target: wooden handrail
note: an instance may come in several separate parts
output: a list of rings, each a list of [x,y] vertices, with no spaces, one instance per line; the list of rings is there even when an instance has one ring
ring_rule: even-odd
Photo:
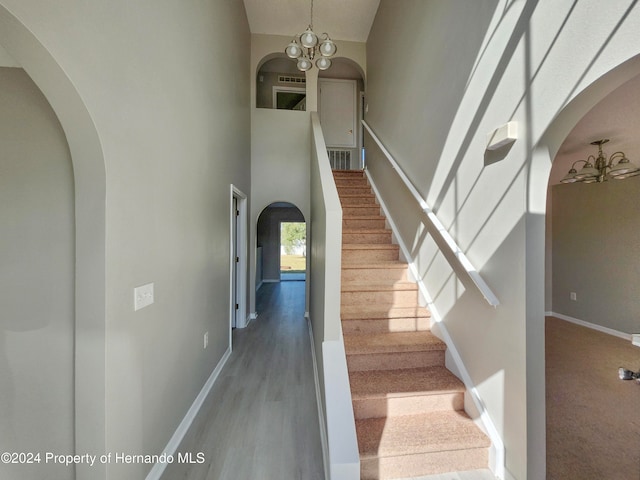
[[[496,307],[500,304],[498,299],[455,241],[418,191],[369,125],[363,119],[361,122],[392,166],[427,217],[432,226],[449,248],[454,257],[458,260],[459,265],[465,272],[491,306]]]

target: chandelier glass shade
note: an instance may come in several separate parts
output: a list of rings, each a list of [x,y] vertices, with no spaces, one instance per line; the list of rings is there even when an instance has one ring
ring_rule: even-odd
[[[608,139],[595,140],[590,144],[598,146],[598,157],[591,155],[585,160],[579,160],[574,162],[568,173],[559,181],[562,183],[574,183],[578,182],[587,183],[600,183],[606,181],[611,178],[619,180],[635,176],[640,174],[640,168],[628,159],[624,153],[620,151],[613,154],[607,159],[602,149],[602,145],[610,141]],[[576,168],[576,164],[585,163],[579,171]]]
[[[322,33],[320,39],[313,31],[313,0],[311,0],[311,14],[310,23],[306,31],[293,38],[290,44],[286,47],[285,52],[289,58],[297,59],[297,68],[301,71],[305,72],[312,69],[317,52],[320,55],[315,62],[316,67],[321,70],[325,70],[329,68],[332,63],[330,59],[337,51],[337,47],[327,33]]]

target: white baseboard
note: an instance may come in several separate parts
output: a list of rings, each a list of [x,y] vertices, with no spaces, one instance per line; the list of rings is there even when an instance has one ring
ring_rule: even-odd
[[[324,468],[325,476],[325,480],[330,480],[330,476],[327,433],[324,418],[323,402],[319,380],[317,358],[316,358],[314,337],[311,320],[308,312],[305,312],[305,317],[307,321],[310,341],[314,378],[316,395],[318,414],[320,433]]]
[[[166,446],[162,453],[162,456],[174,456],[179,446],[198,413],[210,391],[231,354],[231,349],[227,349],[201,390]],[[147,475],[145,480],[159,480],[167,466],[167,463],[156,463]]]
[[[545,316],[551,316],[585,327],[626,340],[632,342],[632,335],[599,325],[588,322],[572,317],[562,314],[554,312],[545,312]]]
[[[249,326],[249,324],[253,321],[257,319],[258,315],[258,313],[257,312],[253,312],[249,314],[246,321],[245,326]]]
[[[385,203],[368,171],[365,169],[365,174],[385,215],[387,221],[393,233],[394,239],[399,246],[401,253],[408,264],[411,273],[418,286],[420,294],[431,314],[432,323],[436,323],[443,342],[447,345],[448,356],[454,364],[446,366],[451,370],[462,380],[479,416],[482,428],[490,438],[492,445],[490,452],[490,468],[496,477],[502,480],[508,480],[505,462],[505,449],[503,441],[499,433],[487,411],[483,401],[462,361],[462,358],[456,348],[429,293],[417,268],[412,256],[403,241]]]

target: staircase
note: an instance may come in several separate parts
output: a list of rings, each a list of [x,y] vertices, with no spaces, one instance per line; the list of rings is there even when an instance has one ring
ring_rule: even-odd
[[[408,278],[407,264],[399,261],[399,247],[393,243],[378,204],[362,171],[335,171],[334,176],[343,209],[341,316],[359,448],[362,479],[394,479],[487,468],[489,440],[464,412],[464,387],[461,381],[444,367],[445,344],[430,332],[430,316],[428,310],[420,305],[417,285]]]

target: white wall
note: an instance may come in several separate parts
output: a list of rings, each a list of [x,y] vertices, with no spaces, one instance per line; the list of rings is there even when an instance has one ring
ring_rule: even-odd
[[[41,92],[21,68],[0,68],[0,143],[2,147],[0,158],[0,275],[0,385],[0,451],[23,452],[74,451],[74,350],[74,201],[73,172],[67,141],[57,118]],[[1,463],[0,477],[9,480],[36,480],[55,474],[57,479],[75,479],[73,467],[52,467],[39,462],[28,465],[8,465]]]
[[[43,44],[50,57],[29,57],[34,65],[53,59],[64,70],[86,105],[100,138],[106,171],[106,358],[103,370],[94,372],[99,379],[106,369],[105,411],[94,411],[95,418],[106,417],[106,450],[134,453],[160,453],[229,344],[229,183],[250,192],[249,144],[246,139],[250,128],[248,67],[250,50],[247,21],[242,3],[213,0],[186,5],[168,1],[131,3],[123,1],[84,4],[63,0],[51,8],[48,2],[3,0],[2,4]],[[154,281],[156,304],[134,313],[132,306],[133,287]],[[108,478],[142,479],[150,465],[107,465]],[[209,331],[209,349],[202,350],[203,332]]]
[[[549,133],[549,127],[564,131],[576,118],[557,123],[566,105],[604,74],[639,52],[634,36],[640,22],[638,10],[619,3],[603,12],[595,0],[571,3],[489,0],[474,2],[436,0],[395,2],[382,0],[367,45],[367,120],[501,301],[497,310],[488,306],[474,287],[456,276],[435,247],[418,213],[414,214],[370,140],[367,144],[367,161],[407,245],[412,249],[420,272],[482,398],[505,443],[507,475],[520,479],[544,479],[544,221],[547,181],[557,139]],[[519,140],[512,146],[489,155],[485,150],[487,133],[510,120],[519,122]]]
[[[288,202],[298,207],[306,219],[310,219],[310,201],[309,192],[310,172],[309,168],[310,160],[309,113],[305,111],[292,111],[253,108],[251,118],[251,168],[252,182],[249,247],[251,284],[255,285],[256,265],[257,230],[258,217],[266,207],[275,202]],[[255,313],[255,288],[250,289],[250,312]],[[263,258],[268,254],[263,249]]]

